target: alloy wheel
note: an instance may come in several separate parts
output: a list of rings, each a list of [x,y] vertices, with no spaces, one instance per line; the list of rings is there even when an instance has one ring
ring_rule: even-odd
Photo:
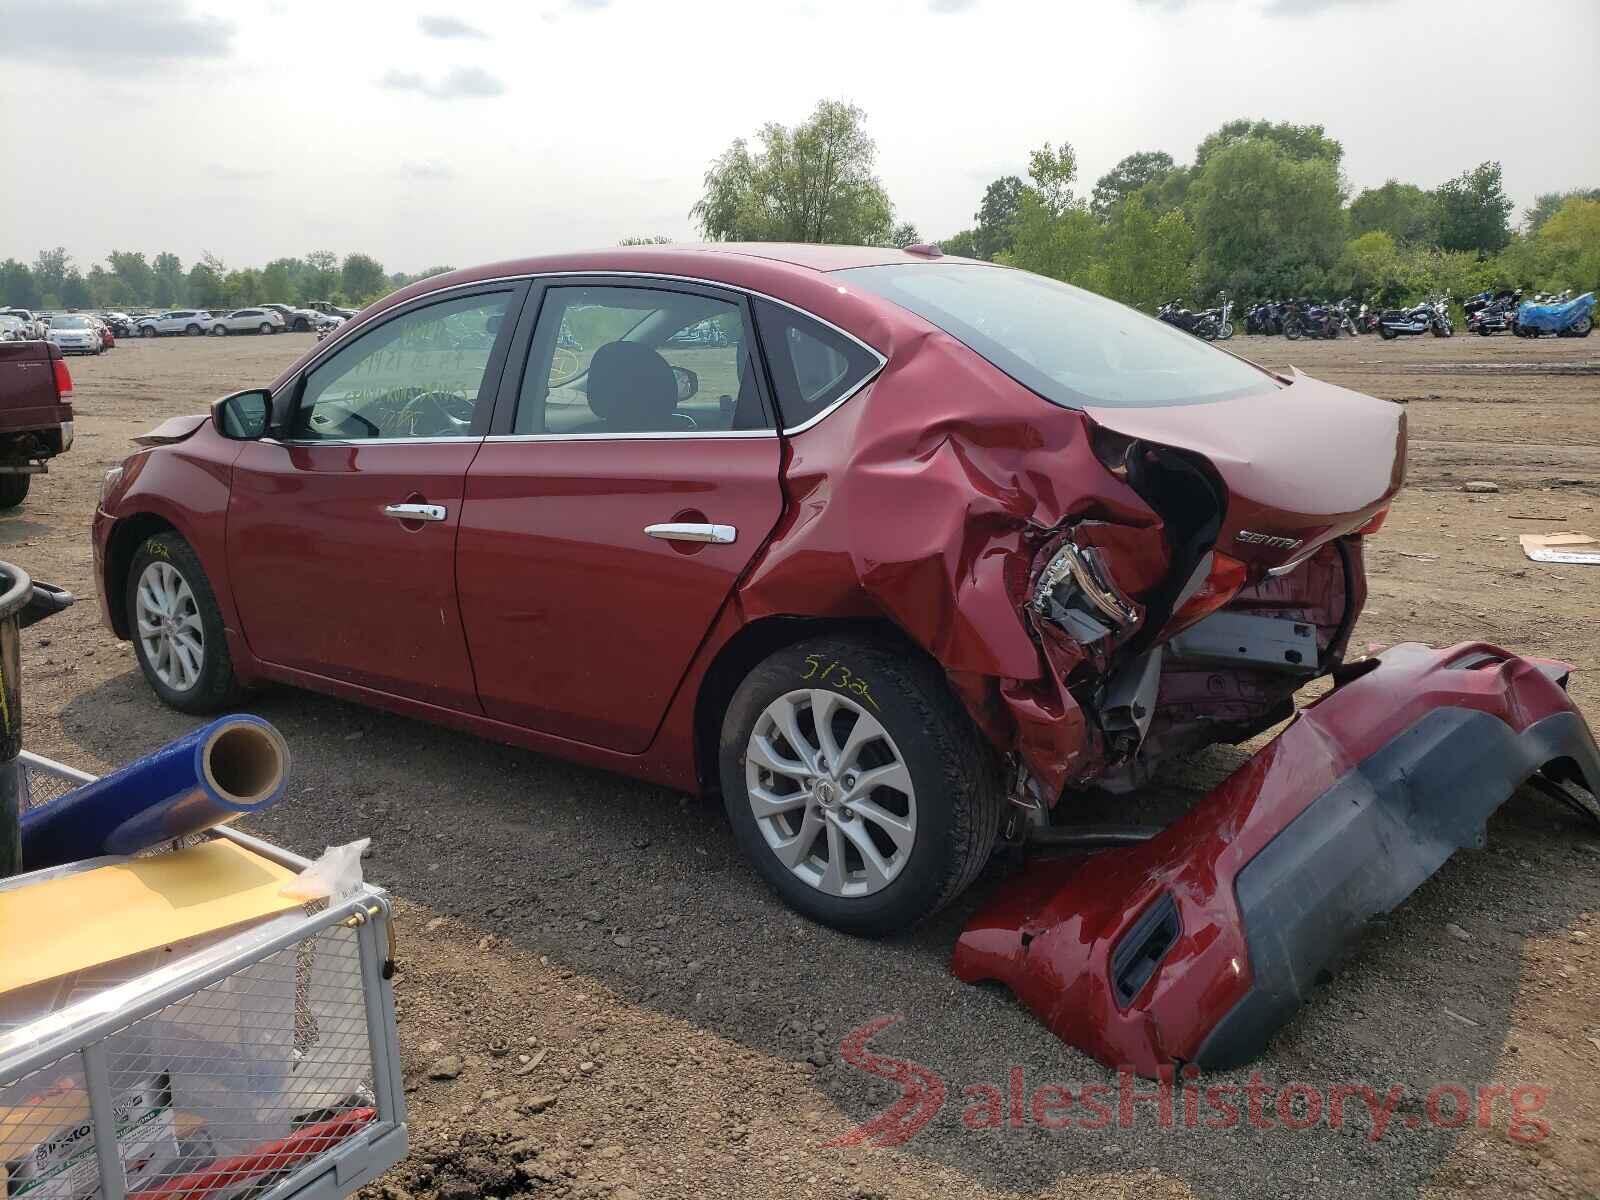
[[[165,561],[150,562],[140,577],[136,592],[136,613],[137,635],[151,669],[161,682],[178,692],[188,691],[198,680],[205,663],[205,637],[197,601],[188,583],[173,565]]]
[[[914,787],[902,753],[877,718],[851,698],[826,689],[801,689],[776,698],[759,716],[748,740],[746,759],[747,794],[756,824],[769,849],[796,878],[827,895],[851,898],[873,895],[892,883],[908,862],[916,837],[917,813]]]

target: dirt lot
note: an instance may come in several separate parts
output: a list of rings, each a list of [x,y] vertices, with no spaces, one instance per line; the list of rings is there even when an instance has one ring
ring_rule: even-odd
[[[701,801],[307,694],[276,690],[255,703],[295,748],[294,797],[254,828],[303,852],[371,833],[370,874],[401,897],[401,1023],[413,1120],[413,1155],[372,1195],[779,1196],[1594,1196],[1600,1187],[1600,837],[1537,796],[1521,793],[1494,819],[1487,851],[1461,854],[1371,936],[1257,1065],[1264,1086],[1364,1084],[1405,1090],[1384,1133],[1353,1099],[1337,1132],[1326,1110],[1310,1129],[1210,1128],[1187,1128],[1181,1095],[1169,1128],[1151,1103],[1137,1103],[1128,1127],[1044,1129],[1020,1106],[1015,1124],[973,1130],[982,1087],[1106,1084],[1116,1095],[1117,1077],[1056,1041],[1004,993],[961,986],[945,973],[946,954],[964,917],[1009,869],[997,863],[961,908],[905,940],[870,944],[806,924],[783,909],[739,862],[718,809]],[[1368,554],[1373,593],[1355,644],[1485,639],[1574,662],[1573,693],[1600,724],[1600,569],[1528,563],[1514,540],[1525,530],[1600,529],[1600,342],[1458,338],[1304,343],[1238,338],[1240,351],[1409,405],[1411,484]],[[127,453],[129,436],[226,391],[265,381],[310,343],[309,335],[127,343],[103,359],[75,360],[79,444],[0,525],[0,554],[84,596],[82,605],[25,637],[27,736],[32,749],[101,770],[179,734],[192,722],[158,706],[125,648],[98,625],[87,530],[102,470]],[[900,1088],[841,1059],[840,1040],[865,1023],[898,1013],[903,1019],[875,1035],[873,1050],[924,1064],[948,1087],[943,1111],[912,1139],[894,1149],[828,1144],[899,1096]],[[1483,1092],[1489,1127],[1453,1129],[1449,1094],[1431,1112],[1423,1097],[1440,1083]],[[1210,787],[1240,758],[1230,751],[1206,754],[1171,773],[1168,791]],[[1462,494],[1471,479],[1496,480],[1497,495]],[[1512,1125],[1511,1088],[1547,1089],[1519,1093],[1525,1119]],[[1265,1099],[1266,1120],[1304,1112]],[[1248,1085],[1249,1070],[1205,1082]]]

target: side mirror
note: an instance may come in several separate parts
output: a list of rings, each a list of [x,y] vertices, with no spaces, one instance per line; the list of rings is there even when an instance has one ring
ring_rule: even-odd
[[[271,396],[265,389],[253,389],[226,396],[214,402],[212,409],[214,423],[219,433],[232,440],[256,440],[262,438],[268,430],[271,410]]]
[[[698,375],[693,371],[685,367],[673,366],[672,370],[677,384],[678,402],[681,403],[691,398],[698,393],[699,385]]]

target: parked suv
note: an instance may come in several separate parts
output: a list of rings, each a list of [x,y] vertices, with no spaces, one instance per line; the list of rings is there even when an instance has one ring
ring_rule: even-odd
[[[263,307],[243,308],[214,319],[211,329],[212,333],[220,336],[232,333],[244,333],[270,334],[283,331],[286,327],[283,315],[272,309]]]
[[[270,302],[259,306],[277,312],[283,318],[287,329],[297,332],[307,332],[317,328],[324,319],[323,315],[312,309],[303,307],[298,308],[275,302]]]
[[[137,326],[141,337],[152,337],[164,334],[175,334],[197,336],[207,331],[215,323],[212,314],[205,310],[173,310],[142,319]]]

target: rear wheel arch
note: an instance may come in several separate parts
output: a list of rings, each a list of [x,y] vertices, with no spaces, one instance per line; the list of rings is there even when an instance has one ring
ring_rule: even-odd
[[[805,640],[831,634],[865,635],[908,654],[927,656],[899,627],[884,619],[817,618],[782,615],[759,618],[740,629],[722,645],[701,679],[694,709],[694,769],[701,793],[711,795],[720,794],[719,749],[723,718],[735,692],[752,670],[777,651]]]

